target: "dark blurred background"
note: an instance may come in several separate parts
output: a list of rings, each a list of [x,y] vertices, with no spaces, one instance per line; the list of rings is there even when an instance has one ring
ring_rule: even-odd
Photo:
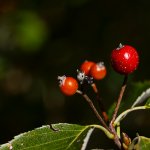
[[[93,124],[98,122],[86,102],[78,95],[67,97],[60,92],[57,80],[57,75],[64,75],[76,77],[76,70],[84,60],[100,61],[104,61],[107,68],[107,77],[103,80],[97,83],[104,101],[107,110],[116,99],[123,77],[114,72],[110,65],[110,52],[119,45],[119,43],[132,45],[137,49],[140,55],[140,65],[138,69],[134,74],[130,76],[130,80],[135,81],[142,81],[149,80],[150,71],[149,66],[150,48],[149,50],[150,38],[150,1],[146,0],[142,1],[138,0],[125,0],[121,1],[117,0],[110,1],[90,0],[20,0],[6,0],[0,2],[0,121],[0,142],[1,144],[13,138],[13,136],[26,131],[31,130],[44,124],[63,122],[82,124]],[[124,122],[123,129],[132,137],[136,136],[137,131],[141,135],[150,135],[147,130],[149,125],[149,115],[141,112],[137,116],[137,112],[130,115]],[[101,133],[96,133],[91,142],[92,148],[100,147],[101,148],[111,148],[112,143]],[[90,88],[88,94],[94,98]]]

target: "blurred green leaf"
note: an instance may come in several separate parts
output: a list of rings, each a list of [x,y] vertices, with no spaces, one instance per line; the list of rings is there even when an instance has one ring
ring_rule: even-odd
[[[142,136],[138,136],[140,137],[137,137],[134,139],[133,140],[130,146],[129,145],[129,150],[149,150],[150,148],[150,138],[149,138]]]
[[[16,27],[16,34],[15,36],[17,44],[25,51],[30,52],[38,50],[38,49],[42,44],[44,41],[46,37],[47,32],[46,27],[44,22],[36,13],[27,11],[21,11],[23,12],[19,12],[18,15],[19,20]]]
[[[17,150],[21,150],[25,149],[32,150],[53,150],[57,149],[62,150],[66,149],[71,150],[79,150],[82,146],[82,150],[85,150],[86,147],[91,134],[93,130],[93,127],[89,126],[84,126],[69,124],[67,124],[63,123],[65,124],[53,124],[51,128],[51,126],[44,126],[40,128],[35,129],[35,130],[24,133],[17,136],[11,141],[9,143],[2,145],[1,144],[0,150],[8,150],[12,149]]]

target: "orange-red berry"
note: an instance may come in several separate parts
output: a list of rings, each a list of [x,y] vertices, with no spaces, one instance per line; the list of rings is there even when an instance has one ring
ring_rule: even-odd
[[[77,80],[72,77],[60,76],[58,77],[59,83],[60,88],[62,92],[62,93],[68,96],[74,95],[76,92],[78,88],[78,84]]]
[[[94,79],[99,80],[103,79],[106,75],[107,71],[106,72],[106,68],[103,62],[100,62],[95,64],[91,67],[90,74]]]
[[[85,75],[89,75],[91,67],[95,64],[94,62],[90,61],[86,61],[84,62],[83,62],[80,68],[81,71],[84,72]]]

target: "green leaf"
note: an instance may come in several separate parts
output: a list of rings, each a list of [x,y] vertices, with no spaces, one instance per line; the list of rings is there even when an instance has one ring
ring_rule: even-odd
[[[130,90],[130,94],[136,97],[133,98],[135,98],[139,95],[144,91],[150,87],[150,81],[145,81],[143,82],[136,82],[132,83],[131,88],[129,90],[133,89],[132,90],[131,92]]]
[[[80,150],[85,150],[86,148],[91,135],[94,129],[95,128],[96,128],[103,131],[109,139],[114,139],[114,135],[112,134],[107,130],[103,127],[99,125],[92,125],[82,126],[74,124],[60,123],[59,124],[55,124],[51,125],[43,126],[34,130],[24,133],[14,137],[15,138],[8,143],[7,143],[0,146],[0,150]]]
[[[142,93],[136,100],[133,104],[132,107],[132,108],[145,102],[150,96],[150,88],[149,88],[143,92]]]
[[[134,139],[129,147],[129,150],[134,150],[132,149],[137,150],[150,150],[150,138],[144,137],[145,136],[141,136],[137,137]]]
[[[116,126],[119,122],[120,124],[120,121],[124,119],[128,113],[133,112],[131,111],[139,110],[150,109],[150,107],[146,105],[145,106],[141,106],[135,107],[128,109],[120,114],[115,120],[114,122],[114,126]]]
[[[91,134],[94,128],[91,126],[84,126],[68,124],[64,124],[60,123],[61,124],[53,124],[52,127],[48,125],[47,126],[43,126],[32,131],[30,131],[26,133],[21,134],[17,136],[11,141],[8,143],[1,145],[0,150],[45,150],[78,150],[82,148],[82,150],[84,150],[86,147]]]
[[[122,101],[124,101],[124,105],[123,108],[126,109],[131,107],[139,97],[140,96],[150,87],[150,81],[146,81],[142,82],[138,82],[132,83],[130,87],[128,87],[127,92],[126,90],[127,94],[124,100]],[[142,103],[144,101],[138,101],[140,102],[135,104],[138,105]]]

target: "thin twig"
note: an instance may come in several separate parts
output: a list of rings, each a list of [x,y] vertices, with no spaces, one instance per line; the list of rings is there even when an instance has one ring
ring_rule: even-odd
[[[113,115],[112,119],[110,123],[109,127],[111,131],[114,135],[115,136],[114,141],[116,145],[117,145],[120,150],[122,146],[120,140],[120,138],[118,136],[114,126],[114,122],[116,118],[120,105],[124,92],[126,88],[127,80],[128,76],[126,75],[124,78],[124,80],[121,88],[117,102]]]
[[[90,127],[93,127],[99,129],[104,132],[106,136],[110,139],[114,139],[114,135],[109,131],[107,129],[100,125],[97,125],[93,124],[95,125],[90,125]]]
[[[122,146],[121,147],[121,142],[119,136],[118,136],[116,131],[113,125],[114,124],[110,124],[109,128],[111,131],[111,132],[114,136],[114,141],[116,145],[117,145],[120,150]]]
[[[109,118],[108,120],[108,116],[105,110],[104,104],[103,104],[100,96],[99,91],[95,83],[92,83],[91,85],[92,87],[94,92],[95,92],[99,106],[100,109],[102,113],[103,119],[104,117],[105,122],[108,122]]]
[[[83,98],[87,101],[89,105],[92,109],[98,119],[105,128],[110,131],[109,127],[108,127],[102,118],[99,114],[93,103],[89,97],[84,93],[81,91],[78,90],[75,92],[81,95],[82,95]]]
[[[126,88],[128,76],[126,75],[124,78],[124,79],[120,92],[117,102],[113,115],[112,119],[110,123],[111,124],[113,124],[116,118],[120,105],[124,92]]]

